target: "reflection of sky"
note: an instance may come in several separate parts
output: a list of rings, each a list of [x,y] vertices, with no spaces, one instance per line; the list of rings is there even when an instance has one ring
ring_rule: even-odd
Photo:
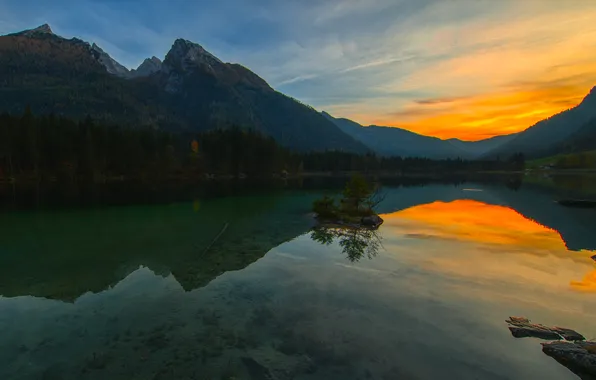
[[[525,315],[535,322],[573,328],[589,337],[596,337],[596,328],[592,322],[596,309],[594,294],[574,290],[594,288],[594,266],[586,252],[567,252],[558,233],[526,219],[509,208],[468,200],[419,205],[384,216],[385,222],[378,231],[383,237],[383,248],[376,257],[351,263],[336,242],[327,247],[311,240],[308,233],[272,249],[266,256],[241,270],[227,272],[201,288],[186,292],[173,275],[159,276],[147,268],[139,268],[117,284],[101,292],[83,294],[73,304],[29,296],[0,298],[0,378],[42,378],[36,375],[59,368],[66,378],[79,378],[81,367],[98,355],[110,358],[105,368],[93,368],[95,378],[150,378],[173,361],[178,372],[191,375],[198,368],[219,379],[225,369],[233,367],[243,379],[242,357],[250,357],[283,373],[300,372],[309,361],[318,363],[312,380],[336,378],[352,380],[369,371],[373,378],[408,379],[574,379],[570,372],[542,353],[537,339],[513,340],[503,321],[511,315]],[[302,352],[280,351],[281,344],[289,341],[307,346],[309,358]],[[218,349],[217,355],[202,361],[205,350]],[[569,282],[590,271],[583,281]]]
[[[573,287],[571,288],[581,291],[596,292],[596,269],[583,276],[585,277],[579,281],[573,281],[569,284]]]
[[[458,200],[450,203],[439,202],[415,207],[386,216],[389,221],[396,220],[407,220],[411,222],[420,229],[420,233],[427,234],[435,238],[454,239],[480,243],[511,246],[516,248],[527,247],[543,250],[560,250],[566,248],[559,234],[553,230],[528,220],[512,209],[504,206],[491,205],[471,200]]]
[[[588,252],[580,252],[568,251],[558,232],[526,218],[509,207],[493,205],[471,200],[458,200],[451,202],[436,202],[414,207],[395,213],[384,215],[386,222],[384,226],[385,233],[390,230],[396,245],[400,245],[395,236],[423,240],[428,247],[443,248],[451,248],[448,255],[439,254],[425,260],[427,264],[432,263],[432,267],[465,277],[480,279],[497,279],[506,274],[541,286],[558,288],[569,285],[571,290],[596,291],[596,284],[592,261]],[[568,280],[573,279],[586,270],[591,271],[582,281]]]

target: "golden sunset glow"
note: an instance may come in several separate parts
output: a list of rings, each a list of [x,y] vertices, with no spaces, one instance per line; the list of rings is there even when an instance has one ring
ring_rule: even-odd
[[[453,238],[474,242],[543,249],[566,249],[563,241],[558,232],[527,219],[508,207],[492,205],[470,200],[458,200],[450,203],[439,202],[418,206],[385,216],[390,221],[394,219],[420,222],[420,226],[428,226],[429,231],[421,230],[421,234],[428,233],[438,238],[448,239]]]
[[[590,84],[578,85],[536,89],[459,99],[448,100],[406,110],[396,115],[402,121],[382,120],[376,120],[380,124],[400,125],[398,126],[421,134],[434,136],[447,139],[455,136],[464,140],[477,140],[504,134],[516,133],[546,118],[576,106],[590,90]]]
[[[383,244],[394,249],[404,246],[403,237],[433,251],[431,255],[426,255],[420,263],[425,269],[481,281],[501,280],[504,275],[508,278],[533,282],[540,285],[543,289],[558,289],[565,288],[579,292],[596,292],[596,272],[593,268],[590,257],[593,253],[585,251],[568,251],[562,238],[558,232],[529,219],[508,207],[488,204],[471,200],[458,200],[451,202],[436,202],[417,206],[390,214],[382,215],[385,220],[384,228],[392,230],[392,235],[401,237]],[[577,281],[587,269],[591,270],[581,281]]]
[[[415,51],[421,51],[425,54],[408,56],[409,61],[386,64],[383,69],[395,77],[377,75],[384,80],[374,86],[379,95],[373,101],[344,107],[337,105],[338,112],[365,124],[393,126],[436,137],[475,140],[521,131],[544,119],[577,105],[596,84],[596,7],[596,3],[587,1],[566,2],[564,7],[560,2],[496,1],[491,4],[492,9],[484,8],[473,17],[463,22],[455,14],[443,24],[408,32],[409,42],[395,41],[397,47],[405,43]],[[457,7],[450,2],[435,6],[445,12],[455,11]]]
[[[572,288],[579,291],[590,292],[596,292],[596,269],[587,274],[581,281],[571,281],[570,284]]]

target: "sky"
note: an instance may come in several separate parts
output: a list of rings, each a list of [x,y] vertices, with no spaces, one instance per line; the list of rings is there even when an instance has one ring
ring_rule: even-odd
[[[96,43],[117,60],[129,68],[138,66],[148,56],[163,58],[176,38],[184,38],[198,43],[226,62],[241,63],[265,79],[276,89],[337,117],[346,117],[365,125],[395,126],[432,136],[473,140],[520,131],[545,118],[578,104],[596,83],[596,0],[228,0],[176,1],[154,0],[1,0],[0,5],[0,35],[48,23],[56,34],[69,38],[74,36]]]

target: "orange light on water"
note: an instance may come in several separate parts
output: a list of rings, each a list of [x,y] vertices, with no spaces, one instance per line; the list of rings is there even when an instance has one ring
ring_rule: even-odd
[[[581,281],[571,281],[570,286],[575,290],[586,292],[596,292],[596,269],[587,274]]]
[[[420,222],[421,228],[427,230],[425,232],[440,238],[464,240],[473,242],[506,245],[518,247],[528,247],[544,249],[565,249],[565,245],[559,233],[554,230],[527,219],[509,207],[488,204],[471,200],[458,200],[449,203],[439,202],[418,206],[398,212],[384,216],[389,222],[393,219],[399,219]]]

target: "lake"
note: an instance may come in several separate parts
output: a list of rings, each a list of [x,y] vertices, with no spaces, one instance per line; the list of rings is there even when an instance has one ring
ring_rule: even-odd
[[[177,195],[165,204],[140,195],[143,201],[88,207],[5,208],[0,220],[0,379],[505,379],[576,379],[575,375],[542,353],[539,339],[513,339],[504,321],[510,316],[526,316],[534,322],[573,328],[588,338],[596,338],[596,263],[591,258],[596,248],[596,210],[564,208],[553,201],[573,190],[556,185],[469,182],[461,183],[429,183],[417,186],[386,186],[379,211],[385,222],[377,231],[351,232],[317,229],[309,210],[313,201],[336,188],[289,188],[193,197]]]

